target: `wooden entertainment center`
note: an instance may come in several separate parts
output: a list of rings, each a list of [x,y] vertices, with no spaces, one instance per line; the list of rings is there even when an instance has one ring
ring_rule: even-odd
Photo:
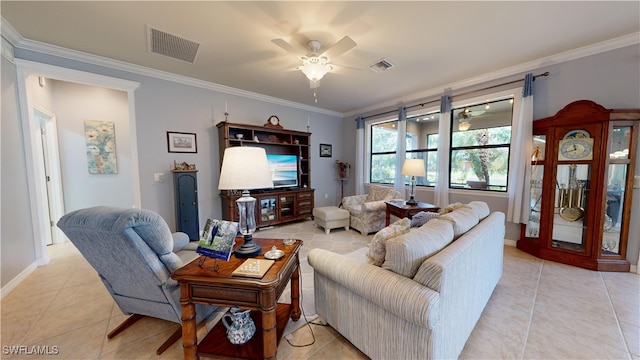
[[[267,154],[280,155],[295,155],[297,159],[297,186],[258,190],[251,191],[251,195],[256,199],[256,224],[258,228],[299,220],[312,217],[312,212],[314,205],[314,191],[311,187],[310,176],[311,167],[310,162],[310,139],[311,133],[283,129],[278,127],[258,126],[242,124],[236,124],[223,121],[216,125],[218,129],[220,163],[221,165],[225,149],[234,146],[255,146],[264,148]],[[238,222],[238,209],[235,202],[241,195],[239,191],[220,191],[222,206],[222,219]]]

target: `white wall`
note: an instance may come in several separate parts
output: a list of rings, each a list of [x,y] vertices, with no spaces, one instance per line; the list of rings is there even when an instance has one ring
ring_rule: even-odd
[[[128,101],[126,92],[55,80],[47,80],[46,87],[51,89],[52,96],[51,111],[56,114],[57,120],[59,147],[65,208],[67,212],[91,206],[101,205],[123,207],[130,207],[134,206],[133,171],[131,161],[131,143],[129,127]],[[87,165],[87,151],[84,130],[84,120],[95,120],[113,122],[115,126],[117,165],[118,172],[114,174],[90,174]]]
[[[1,71],[1,95],[0,162],[2,166],[0,173],[0,201],[1,205],[0,226],[1,285],[3,287],[19,275],[32,264],[35,259],[35,252],[31,222],[31,215],[28,196],[26,161],[24,152],[22,131],[19,111],[16,74],[16,66],[2,56]]]

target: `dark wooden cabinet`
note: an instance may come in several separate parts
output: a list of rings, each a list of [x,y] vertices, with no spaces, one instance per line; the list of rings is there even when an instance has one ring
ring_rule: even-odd
[[[264,148],[268,155],[294,155],[297,162],[297,185],[271,189],[254,190],[250,192],[252,197],[256,198],[255,214],[257,227],[265,227],[312,217],[312,211],[314,204],[314,191],[311,187],[311,172],[310,155],[311,133],[288,130],[269,127],[230,123],[225,121],[217,124],[219,140],[220,165],[222,163],[224,152],[227,147],[240,146],[254,146]],[[222,216],[224,220],[238,221],[238,210],[235,202],[240,196],[240,192],[226,191],[220,191],[222,206]]]
[[[552,117],[533,121],[534,151],[531,165],[530,198],[530,211],[527,223],[522,225],[517,248],[541,258],[594,270],[613,271],[629,271],[630,264],[626,259],[627,243],[632,202],[634,170],[636,160],[640,114],[640,110],[615,110],[607,109],[591,101],[584,100],[571,103]]]
[[[198,202],[197,171],[187,171],[173,170],[175,204],[176,226],[176,231],[183,232],[187,234],[191,240],[199,240],[199,223]]]

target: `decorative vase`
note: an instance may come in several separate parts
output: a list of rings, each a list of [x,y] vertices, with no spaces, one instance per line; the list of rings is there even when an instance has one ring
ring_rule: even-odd
[[[230,313],[225,314],[222,318],[222,321],[227,330],[227,336],[230,342],[237,345],[245,343],[250,340],[255,333],[256,327],[250,316],[250,310],[240,311],[240,308],[231,308]]]

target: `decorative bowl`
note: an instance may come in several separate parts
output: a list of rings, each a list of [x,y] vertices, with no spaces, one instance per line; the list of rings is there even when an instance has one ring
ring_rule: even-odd
[[[234,136],[238,139],[243,139],[244,135],[243,137],[243,134],[237,134]]]

